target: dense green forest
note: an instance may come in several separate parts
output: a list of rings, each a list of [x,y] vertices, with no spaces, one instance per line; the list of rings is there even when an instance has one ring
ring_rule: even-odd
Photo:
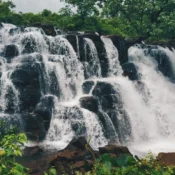
[[[142,37],[156,40],[167,39],[173,39],[175,36],[175,0],[64,0],[66,5],[56,13],[46,9],[41,12],[37,14],[29,13],[15,12],[14,9],[15,5],[10,1],[6,1],[0,0],[0,22],[11,23],[18,25],[27,25],[32,24],[37,22],[53,24],[55,26],[60,29],[68,31],[96,31],[103,34],[112,34],[121,35],[127,37]],[[59,6],[59,3],[54,5]]]

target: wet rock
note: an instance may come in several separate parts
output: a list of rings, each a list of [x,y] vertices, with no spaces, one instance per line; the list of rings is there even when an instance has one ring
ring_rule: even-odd
[[[94,87],[94,82],[92,81],[85,81],[82,86],[83,91],[85,94],[89,94],[92,89],[93,85]]]
[[[5,95],[6,106],[5,107],[5,112],[11,114],[16,113],[14,112],[19,112],[18,108],[18,104],[15,92],[14,92],[12,87],[8,87],[7,92]]]
[[[175,81],[174,71],[173,70],[172,63],[169,58],[169,57],[165,51],[157,46],[147,45],[143,47],[149,48],[147,49],[145,49],[145,54],[152,57],[157,61],[158,65],[158,70],[162,72],[164,75],[165,76],[169,77],[172,81]]]
[[[56,36],[56,32],[54,26],[51,24],[43,24],[39,22],[34,23],[29,25],[31,27],[35,27],[42,28],[46,35],[52,36]]]
[[[91,152],[87,149],[86,148],[87,142],[85,138],[81,137],[76,140],[72,140],[68,146],[58,154],[57,158],[50,164],[56,167],[58,174],[60,174],[60,175],[64,172],[68,174],[76,173],[74,172],[76,171],[85,172],[92,170],[92,166],[94,163],[94,159],[93,155],[94,154],[97,158],[99,156],[97,152],[92,150],[93,149],[89,147],[89,148],[91,151]],[[93,154],[91,153],[93,152]]]
[[[97,83],[92,93],[94,96],[100,96],[107,95],[116,94],[116,91],[114,87],[110,84],[106,82],[97,82]]]
[[[79,36],[75,34],[70,34],[66,35],[66,38],[71,44],[78,56],[78,53],[79,55],[77,45],[78,43],[76,42],[79,42]]]
[[[86,96],[88,97],[84,97],[80,98],[79,102],[80,101],[81,108],[82,107],[91,111],[95,113],[98,111],[98,105],[99,107],[97,99],[95,97],[91,96]]]
[[[51,111],[48,109],[46,108],[48,107],[37,107],[34,111],[35,116],[36,114],[37,119],[41,121],[43,124],[44,129],[45,129],[47,132],[50,126],[50,123],[52,115]]]
[[[67,149],[72,151],[79,150],[85,150],[86,149],[86,145],[88,144],[86,139],[84,137],[80,137],[76,139],[74,139],[70,142],[66,148]],[[89,147],[91,150],[93,149]]]
[[[113,123],[112,122],[112,121],[107,113],[101,110],[99,111],[98,111],[97,115],[101,124],[104,135],[107,139],[108,139],[109,143],[114,144],[119,143],[119,141],[116,131],[116,129]]]
[[[46,130],[44,128],[43,124],[41,120],[39,120],[35,114],[29,113],[25,113],[27,114],[22,114],[22,118],[24,122],[24,131],[25,131],[28,138],[28,139],[36,141],[39,141],[44,139],[46,134]]]
[[[19,107],[20,107],[20,111],[25,111],[25,110],[29,111],[33,111],[40,100],[41,96],[40,77],[40,72],[41,66],[39,63],[33,62],[32,64],[29,62],[24,62],[26,63],[22,64],[16,69],[14,71],[11,75],[11,78],[13,83],[19,92],[20,92],[19,97],[20,102]]]
[[[168,166],[175,166],[175,153],[174,152],[170,152],[168,153],[159,153],[157,157],[157,160],[162,164]]]
[[[128,60],[128,48],[124,39],[122,36],[109,36],[109,38],[110,38],[117,49],[119,54],[119,58],[120,64],[126,63]]]
[[[34,156],[39,155],[43,153],[43,151],[39,146],[36,146],[32,147],[25,147],[23,151],[22,150],[22,155],[24,156],[28,156],[26,157],[30,156]]]
[[[24,26],[19,27],[12,28],[9,30],[9,34],[12,36],[16,34],[20,34],[20,33],[24,32]]]
[[[111,120],[115,128],[118,135],[119,140],[121,144],[125,143],[130,141],[132,137],[132,134],[130,122],[129,118],[127,114],[122,108],[118,107],[118,108],[112,110],[108,110],[108,112],[107,113]]]
[[[61,114],[57,114],[60,115],[61,119],[65,121],[66,122],[67,120],[70,124],[72,129],[75,133],[76,137],[79,137],[85,134],[86,132],[86,128],[84,119],[83,114],[83,113],[79,107],[76,106],[72,107],[63,107],[61,110]],[[57,130],[57,126],[55,126],[56,131]]]
[[[126,63],[122,65],[123,72],[123,76],[127,76],[130,80],[138,80],[139,78],[138,72],[137,71],[137,67],[133,64],[135,63]]]
[[[46,35],[52,36],[56,36],[56,32],[54,26],[51,24],[42,24],[41,27],[44,31]]]
[[[12,58],[13,58],[19,55],[19,52],[17,46],[13,44],[9,44],[11,45],[7,45],[5,46],[4,57],[6,57],[7,61],[10,62]]]
[[[100,154],[104,154],[109,153],[117,155],[115,156],[120,156],[121,154],[125,154],[132,155],[127,147],[114,145],[108,145],[104,147],[100,147],[99,150]]]
[[[114,94],[110,95],[104,95],[100,97],[100,103],[103,110],[108,110],[115,109],[118,103],[120,103],[120,101],[118,100],[120,100],[118,96],[116,95],[112,95]]]

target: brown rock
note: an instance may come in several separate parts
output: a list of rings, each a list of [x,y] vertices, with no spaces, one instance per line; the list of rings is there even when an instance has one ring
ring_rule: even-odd
[[[172,165],[175,166],[175,152],[170,152],[172,153],[159,153],[157,157],[157,160],[161,163],[168,166]]]
[[[73,165],[74,168],[79,168],[85,166],[85,161],[81,161],[77,162],[74,164]]]
[[[127,154],[131,155],[131,154],[127,147],[114,145],[108,145],[104,147],[100,147],[99,150],[100,154],[111,153],[112,154],[116,154],[114,155],[118,156],[122,154]]]
[[[23,156],[32,156],[43,153],[43,151],[39,146],[36,146],[32,147],[25,147],[23,151]]]

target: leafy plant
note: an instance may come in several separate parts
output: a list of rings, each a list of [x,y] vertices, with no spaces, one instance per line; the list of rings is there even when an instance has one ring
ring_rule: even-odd
[[[9,129],[2,130],[1,134],[0,135],[0,174],[5,175],[27,175],[27,170],[29,169],[24,168],[21,164],[17,163],[15,159],[16,156],[22,156],[21,150],[20,147],[24,145],[25,142],[27,142],[27,138],[25,134],[23,133],[15,133],[15,127],[14,129],[11,125]],[[4,123],[2,120],[0,123],[1,129],[3,128],[4,124]]]
[[[46,174],[46,172],[44,172],[44,175],[56,175],[57,173],[55,168],[53,167],[51,167]]]

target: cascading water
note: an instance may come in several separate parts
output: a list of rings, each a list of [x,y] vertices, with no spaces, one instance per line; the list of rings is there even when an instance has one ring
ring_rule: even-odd
[[[174,66],[175,56],[174,52],[168,49],[155,46],[151,49],[141,45],[131,47],[128,52],[129,56],[129,62],[125,64],[135,66],[138,79],[134,81],[129,80],[125,71],[118,60],[119,54],[117,49],[110,38],[97,36],[95,41],[87,35],[76,35],[74,48],[65,36],[58,35],[54,37],[45,35],[43,30],[38,28],[29,27],[22,30],[12,25],[4,24],[0,31],[0,76],[0,118],[12,123],[29,133],[30,144],[38,144],[46,149],[63,149],[72,139],[83,135],[88,141],[91,137],[91,146],[95,149],[108,143],[115,144],[120,144],[128,146],[133,153],[141,154],[146,152],[150,149],[156,153],[162,151],[165,146],[167,152],[172,146],[171,142],[175,141],[175,133],[173,127],[175,123],[175,118],[172,116],[175,112],[175,94],[174,75],[175,71]],[[107,70],[106,76],[102,77],[103,70]],[[97,40],[100,42],[101,48],[97,47]],[[107,63],[107,69],[104,69],[104,63]],[[72,49],[76,48],[77,53]]]
[[[97,77],[101,76],[101,71],[100,62],[99,60],[97,51],[95,46],[91,39],[87,38],[84,38],[84,42],[85,42],[84,46],[85,54],[85,61],[84,66],[87,76],[87,77],[91,77],[93,76]]]

